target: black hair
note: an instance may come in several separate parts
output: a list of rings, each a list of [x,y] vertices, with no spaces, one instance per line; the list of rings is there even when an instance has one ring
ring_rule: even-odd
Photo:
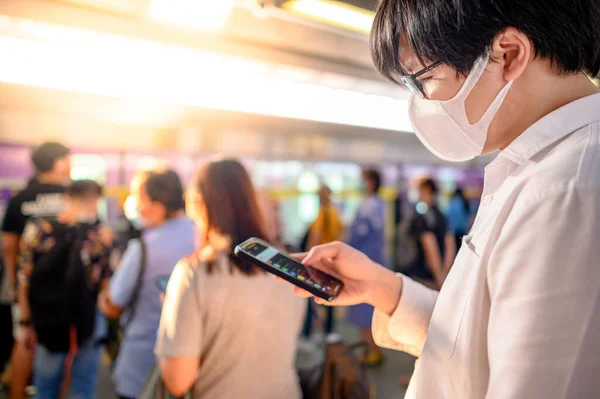
[[[70,154],[70,149],[62,144],[55,142],[45,142],[33,150],[31,154],[31,161],[37,173],[46,173],[52,171],[57,160]]]
[[[376,194],[379,190],[381,186],[381,175],[379,171],[378,170],[369,168],[370,169],[364,169],[362,173],[365,179],[370,181],[373,182],[374,186],[374,191]]]
[[[428,188],[431,192],[433,195],[437,195],[439,191],[437,183],[432,179],[430,178],[423,178],[423,179],[419,181],[418,187],[421,189],[422,188]]]
[[[177,173],[173,169],[159,169],[142,172],[142,184],[147,194],[152,201],[158,202],[164,205],[168,214],[183,210],[185,206],[184,199],[184,192],[182,183]]]
[[[92,180],[74,180],[71,184],[67,186],[65,190],[65,194],[70,197],[76,199],[97,198],[103,196],[103,189],[101,185],[96,182]]]
[[[235,246],[252,237],[256,237],[268,241],[274,239],[266,234],[264,228],[264,222],[261,211],[251,179],[245,167],[238,161],[234,159],[222,159],[210,162],[199,169],[191,181],[190,187],[201,199],[205,212],[203,212],[206,226],[204,245],[210,246],[217,250],[224,250],[229,254],[231,270],[235,267],[245,274],[250,275],[262,271],[245,260],[236,257],[234,253]],[[216,259],[206,259],[209,273],[216,269]]]
[[[401,41],[405,40],[423,65],[439,61],[453,68],[460,74],[468,74],[477,59],[490,49],[495,37],[509,27],[513,27],[525,33],[532,42],[536,57],[550,60],[554,68],[563,75],[584,71],[593,77],[600,73],[600,42],[597,37],[600,30],[600,2],[596,0],[381,0],[378,6],[370,38],[372,56],[376,69],[384,76],[398,84],[400,75],[407,74],[400,62]]]

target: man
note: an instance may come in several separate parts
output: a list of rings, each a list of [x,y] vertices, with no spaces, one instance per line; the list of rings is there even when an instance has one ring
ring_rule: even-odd
[[[7,279],[11,297],[16,298],[17,275],[16,270],[20,239],[28,220],[32,217],[49,217],[56,216],[63,208],[63,198],[64,188],[70,179],[70,149],[61,144],[54,142],[47,142],[32,150],[31,159],[35,172],[35,176],[24,190],[11,199],[8,205],[2,227],[2,238],[4,249],[5,279]],[[32,362],[32,353],[26,349],[17,333],[17,343],[14,349],[11,362],[12,370],[11,398],[16,399],[24,398],[24,391],[31,374]],[[19,318],[19,314],[13,314],[13,318]],[[9,328],[3,322],[1,328]]]
[[[448,224],[444,216],[437,206],[438,186],[431,178],[425,178],[417,181],[420,202],[416,203],[416,212],[411,222],[410,233],[416,244],[416,258],[405,274],[410,277],[434,289],[440,289],[454,260],[455,248],[454,238],[448,230]]]
[[[109,318],[121,318],[124,333],[114,370],[115,388],[119,398],[137,398],[140,394],[156,359],[154,351],[162,308],[161,294],[155,282],[158,277],[169,276],[178,261],[194,251],[195,229],[193,223],[185,216],[184,191],[180,178],[174,170],[161,168],[155,170],[140,172],[131,181],[131,194],[125,204],[126,215],[134,225],[143,230],[142,235],[139,239],[130,240],[117,269],[110,282],[110,288],[104,291],[99,300],[100,310]]]
[[[600,398],[600,310],[600,137],[600,91],[587,77],[600,75],[600,1],[592,0],[386,0],[379,4],[370,37],[375,66],[388,78],[405,82],[414,91],[407,108],[417,137],[436,155],[448,161],[465,161],[500,149],[498,156],[486,169],[482,204],[440,293],[377,265],[355,249],[336,243],[313,248],[303,262],[343,280],[345,287],[335,304],[348,306],[365,301],[376,308],[372,329],[378,345],[409,352],[420,358],[406,398]]]
[[[102,188],[93,180],[74,181],[65,190],[65,209],[54,218],[37,218],[27,223],[21,243],[20,262],[22,269],[20,281],[21,324],[23,331],[23,341],[29,350],[35,349],[34,380],[38,399],[59,398],[64,383],[73,398],[94,399],[100,355],[100,341],[106,335],[105,326],[96,309],[97,295],[102,288],[108,285],[111,272],[109,261],[114,244],[112,231],[98,222],[97,211],[98,201],[102,194]],[[74,252],[81,258],[73,259]],[[63,306],[63,299],[70,305]]]

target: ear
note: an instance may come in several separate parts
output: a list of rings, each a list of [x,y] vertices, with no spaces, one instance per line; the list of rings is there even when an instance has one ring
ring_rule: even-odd
[[[527,66],[534,56],[533,46],[528,36],[521,31],[513,27],[509,27],[495,37],[492,47],[492,57],[502,66],[505,80],[512,81],[521,76]]]

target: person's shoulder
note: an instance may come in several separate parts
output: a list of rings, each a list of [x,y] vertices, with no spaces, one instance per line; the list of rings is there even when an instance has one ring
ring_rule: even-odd
[[[383,202],[379,196],[371,195],[363,199],[360,206],[360,212],[361,216],[367,217],[376,214],[382,207]]]
[[[32,194],[31,193],[28,188],[26,188],[18,192],[11,198],[10,199],[8,203],[8,207],[14,209],[18,209],[20,212],[20,205],[24,202],[29,200]]]
[[[425,214],[423,214],[416,212],[414,213],[410,222],[412,229],[418,231],[425,230],[429,228],[429,222],[427,216],[426,216],[429,211]]]
[[[31,185],[26,188],[32,191],[30,192],[36,192],[63,194],[66,190],[65,186],[60,185],[56,184],[38,183],[36,183]]]
[[[549,196],[564,194],[570,192],[584,190],[600,190],[600,129],[597,123],[580,129],[571,134],[564,139],[550,146],[537,154],[529,160],[523,172],[517,176],[520,197],[527,198],[529,202],[538,202]]]
[[[184,237],[188,238],[193,236],[195,228],[193,223],[188,217],[176,217],[178,218],[169,220],[159,227],[148,230],[143,235],[143,239],[150,245],[157,245],[162,246],[169,245],[175,240],[180,240]]]
[[[13,198],[25,201],[32,199],[35,199],[37,195],[42,194],[55,194],[62,195],[65,191],[65,187],[60,185],[39,183],[34,183],[29,185],[18,193]]]
[[[327,214],[327,216],[336,217],[334,218],[339,218],[340,214],[339,210],[338,209],[335,205],[331,204],[329,205],[323,209],[321,209],[319,213],[322,214]]]
[[[194,229],[195,227],[194,222],[186,216],[180,216],[174,220],[175,224],[177,228],[187,230]]]
[[[216,269],[217,274],[229,266],[229,260],[226,254],[217,251],[210,246],[205,246],[203,249],[196,250],[180,259],[178,266],[185,269],[194,274],[211,275],[214,273],[209,273],[209,269]]]

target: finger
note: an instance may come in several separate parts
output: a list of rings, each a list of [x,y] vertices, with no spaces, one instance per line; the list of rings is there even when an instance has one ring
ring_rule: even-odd
[[[290,257],[297,260],[301,261],[305,259],[308,254],[308,252],[304,252],[302,253],[298,253],[290,254]]]
[[[309,275],[313,278],[319,273],[323,273],[340,280],[343,280],[343,277],[340,276],[339,269],[339,264],[328,258],[322,258],[319,262],[314,264],[314,266],[310,266],[306,265],[305,268]]]
[[[305,265],[317,268],[318,269],[322,269],[322,259],[326,258],[330,259],[334,259],[338,255],[341,243],[334,242],[329,244],[320,245],[313,248],[309,252],[302,262]]]
[[[317,297],[314,298],[315,303],[319,304],[320,305],[327,306],[331,306],[335,305],[333,303],[321,298]]]
[[[305,298],[309,298],[313,297],[313,294],[303,289],[296,286],[294,286],[294,293],[299,296]]]
[[[332,277],[337,278],[335,279],[343,280],[343,279],[338,272],[338,269],[336,263],[330,258],[323,258],[322,261],[324,266],[323,271],[324,271]]]
[[[274,275],[274,277],[275,281],[280,282],[285,282],[287,281],[282,278],[278,276]]]

